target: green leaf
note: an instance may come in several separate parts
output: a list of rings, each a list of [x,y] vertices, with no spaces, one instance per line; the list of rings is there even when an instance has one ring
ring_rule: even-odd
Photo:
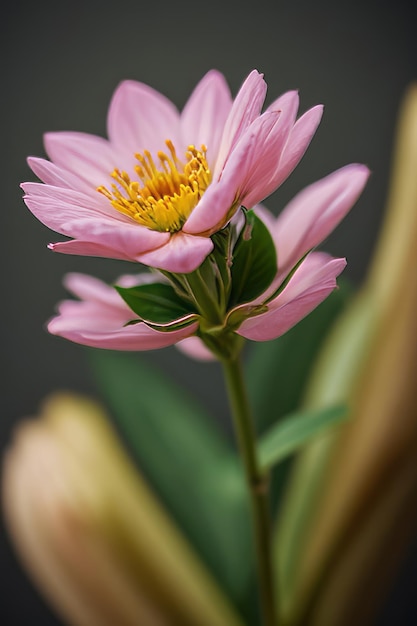
[[[171,285],[163,283],[150,283],[128,288],[121,287],[116,285],[115,288],[134,313],[144,320],[156,323],[167,323],[194,312],[190,307],[189,303],[180,298]]]
[[[257,432],[263,433],[284,416],[298,410],[302,404],[305,390],[315,363],[318,352],[332,325],[351,300],[352,290],[348,282],[339,279],[339,287],[316,309],[284,335],[273,341],[250,343],[245,368],[248,391],[256,420]],[[271,474],[272,507],[274,512],[278,509],[293,459],[289,457],[274,468]]]
[[[168,509],[214,575],[236,602],[240,602],[245,593],[251,573],[251,533],[244,481],[235,453],[215,426],[214,420],[181,388],[177,387],[160,371],[151,367],[147,360],[136,355],[92,349],[89,353],[94,374],[101,392],[111,409],[117,424],[133,456]]]
[[[290,607],[299,606],[298,585],[298,577],[302,569],[301,564],[310,533],[311,521],[315,515],[333,451],[340,434],[339,428],[326,431],[301,450],[295,459],[286,487],[285,496],[274,531],[274,559],[279,573],[278,577],[281,597],[285,598],[286,610]],[[307,382],[303,400],[303,410],[315,410],[342,403],[346,403],[360,376],[360,364],[369,347],[372,336],[371,330],[375,311],[367,295],[362,291],[361,295],[356,296],[334,325],[328,334],[315,359],[314,366]]]
[[[229,308],[253,300],[263,293],[271,283],[277,272],[277,260],[275,246],[268,229],[253,211],[245,213],[246,223],[241,232],[233,252],[233,261],[231,269],[232,285],[229,303]]]
[[[292,414],[287,416],[270,429],[261,439],[258,444],[258,449],[261,465],[263,469],[268,470],[276,464],[295,452],[321,431],[346,419],[348,415],[347,407],[343,404],[338,406],[326,408],[314,411],[305,411]]]

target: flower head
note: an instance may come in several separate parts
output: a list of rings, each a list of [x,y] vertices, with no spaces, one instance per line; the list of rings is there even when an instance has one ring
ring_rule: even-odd
[[[263,208],[257,208],[262,220],[253,212],[247,213],[243,225],[235,218],[225,231],[216,236],[214,252],[196,271],[186,275],[150,274],[122,277],[116,289],[88,276],[73,273],[66,278],[66,285],[81,301],[66,301],[60,304],[59,314],[50,321],[48,331],[84,345],[123,350],[146,350],[178,343],[187,352],[199,358],[206,358],[210,351],[220,357],[228,350],[233,350],[238,336],[257,341],[270,340],[283,334],[320,304],[336,286],[336,279],[346,265],[346,261],[314,250],[330,233],[358,199],[370,173],[364,165],[351,164],[311,185],[296,196],[276,219]]]
[[[115,91],[108,113],[108,139],[77,132],[56,132],[45,135],[45,149],[51,161],[29,157],[29,165],[43,183],[24,183],[25,202],[38,219],[55,231],[72,239],[49,245],[52,250],[72,254],[106,257],[135,261],[169,272],[188,273],[194,271],[213,250],[212,236],[227,225],[241,205],[249,209],[273,192],[291,172],[303,155],[321,119],[322,106],[314,107],[297,120],[298,96],[294,90],[286,93],[261,112],[266,92],[266,83],[257,71],[250,73],[233,102],[223,76],[214,70],[207,73],[195,88],[181,113],[161,94],[140,82],[124,81]]]

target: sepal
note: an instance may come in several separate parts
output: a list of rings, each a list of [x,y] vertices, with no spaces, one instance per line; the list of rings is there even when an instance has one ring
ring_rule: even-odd
[[[268,229],[254,211],[249,211],[244,213],[246,222],[241,231],[233,252],[231,271],[232,284],[229,302],[229,308],[247,302],[253,301],[269,287],[277,273],[277,256],[274,242]]]

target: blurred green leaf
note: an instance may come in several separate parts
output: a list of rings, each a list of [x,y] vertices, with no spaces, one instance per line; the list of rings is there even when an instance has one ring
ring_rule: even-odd
[[[236,603],[240,602],[246,590],[251,573],[251,529],[244,480],[235,454],[215,426],[214,421],[188,395],[185,390],[174,385],[162,372],[151,367],[145,358],[135,355],[92,349],[89,353],[94,374],[101,392],[111,409],[121,432],[143,471],[181,528],[219,581]]]
[[[229,303],[229,308],[235,305],[251,301],[264,292],[271,283],[277,272],[277,262],[275,246],[269,231],[260,219],[252,210],[246,213],[246,223],[241,232],[233,252],[233,263],[231,268],[232,288]]]
[[[258,444],[258,450],[260,458],[260,462],[263,469],[267,470],[287,457],[296,451],[305,444],[313,437],[325,429],[346,419],[348,414],[345,404],[313,411],[304,411],[291,414],[287,416],[273,426],[261,439]]]
[[[297,589],[300,564],[308,545],[308,535],[312,521],[315,517],[320,492],[328,470],[330,457],[336,441],[340,436],[338,428],[325,431],[300,451],[291,467],[291,474],[287,477],[285,493],[274,533],[274,559],[278,572],[279,595],[284,599],[282,605],[283,615],[299,606]],[[361,364],[364,354],[369,351],[372,323],[376,313],[369,297],[363,298],[363,291],[361,296],[356,296],[334,325],[321,346],[307,384],[303,400],[303,410],[316,410],[342,403],[348,403],[350,394],[361,374]]]
[[[301,405],[305,386],[318,351],[332,324],[348,303],[353,292],[348,282],[340,279],[340,285],[322,304],[283,336],[269,342],[262,342],[251,344],[246,365],[246,378],[250,397],[259,433],[263,431],[285,415],[294,412]]]
[[[350,302],[353,292],[350,284],[345,279],[339,280],[339,287],[318,307],[288,332],[275,340],[250,344],[245,368],[248,391],[252,406],[258,432],[262,434],[285,415],[295,412],[302,406],[304,394],[320,348],[334,322]],[[272,508],[275,515],[281,503],[282,495],[293,460],[292,456],[287,458],[273,468],[271,474],[271,488]]]

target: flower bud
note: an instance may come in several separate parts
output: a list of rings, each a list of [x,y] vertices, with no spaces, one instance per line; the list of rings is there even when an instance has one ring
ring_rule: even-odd
[[[44,405],[40,417],[22,422],[4,459],[3,496],[6,524],[17,552],[35,583],[63,619],[76,626],[163,626],[173,624],[216,626],[237,626],[241,623],[224,597],[180,533],[165,513],[124,451],[101,408],[90,400],[61,392],[49,398]]]

